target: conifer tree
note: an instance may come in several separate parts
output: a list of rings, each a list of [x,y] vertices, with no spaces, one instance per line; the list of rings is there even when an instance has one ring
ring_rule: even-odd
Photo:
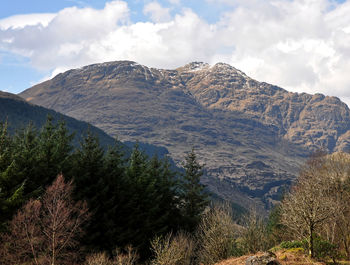
[[[174,176],[169,167],[168,162],[160,160],[155,156],[150,160],[139,148],[136,144],[131,155],[126,173],[125,185],[124,192],[125,196],[121,200],[118,209],[119,216],[118,221],[120,246],[125,246],[125,244],[131,244],[138,248],[140,254],[142,259],[150,255],[150,246],[149,239],[157,235],[161,235],[167,233],[177,225],[173,224],[178,220],[178,211],[176,202],[176,190]]]
[[[35,197],[40,195],[44,191],[44,187],[37,183],[41,183],[40,177],[36,174],[41,170],[37,167],[38,163],[38,134],[36,129],[31,122],[25,129],[18,131],[14,137],[14,154],[12,160],[12,162],[7,171],[9,174],[9,178],[11,178],[21,185],[24,184],[24,195],[27,199],[31,197]]]
[[[125,220],[122,222],[129,225],[122,225],[124,232],[121,232],[121,238],[123,241],[123,245],[129,243],[140,249],[141,256],[145,254],[143,253],[148,250],[149,233],[150,221],[150,215],[153,210],[152,208],[158,206],[152,200],[154,197],[154,181],[150,179],[147,170],[147,157],[139,148],[136,144],[129,159],[129,164],[126,171],[128,191],[127,198],[122,211]]]
[[[86,228],[87,232],[83,242],[89,247],[94,247],[98,248],[102,244],[101,240],[103,231],[101,227],[103,223],[99,219],[101,214],[100,207],[106,202],[101,200],[101,195],[104,191],[105,185],[103,175],[104,177],[104,151],[100,145],[98,138],[93,135],[89,129],[79,148],[74,155],[74,165],[73,174],[76,185],[75,200],[86,200],[89,208],[92,212],[92,216],[90,221]]]
[[[13,154],[13,142],[11,138],[8,133],[8,127],[7,122],[3,124],[0,122],[0,231],[5,230],[5,222],[10,219],[12,215],[18,207],[20,207],[24,199],[23,197],[24,183],[23,178],[17,178],[14,171]]]
[[[114,146],[110,147],[104,157],[104,173],[101,177],[100,183],[102,188],[98,195],[98,199],[102,202],[96,212],[94,218],[98,219],[98,223],[95,228],[100,230],[100,236],[96,238],[100,245],[100,248],[111,252],[119,244],[118,239],[119,235],[118,228],[118,221],[120,217],[119,211],[125,202],[125,198],[129,198],[127,193],[128,189],[125,180],[125,159],[121,144],[116,139]]]
[[[177,177],[175,172],[171,170],[171,166],[167,157],[161,160],[155,155],[152,158],[149,163],[148,173],[150,174],[150,177],[156,179],[155,186],[156,191],[157,189],[159,208],[158,215],[157,219],[158,219],[159,226],[157,230],[158,234],[163,233],[169,231],[175,231],[179,229],[181,216],[179,209],[179,185]]]
[[[185,224],[186,229],[190,231],[194,231],[200,220],[201,215],[208,204],[208,194],[205,190],[205,186],[200,183],[201,178],[203,174],[203,166],[198,163],[196,155],[193,147],[191,152],[187,155],[183,164],[184,171],[182,182],[182,204],[183,216]]]
[[[55,178],[58,174],[62,173],[68,175],[70,159],[72,150],[71,142],[74,136],[69,134],[64,122],[62,121],[57,125],[53,124],[53,120],[52,116],[48,116],[45,124],[42,128],[39,134],[38,139],[38,163],[36,166],[41,170],[37,173],[43,186],[49,185]]]

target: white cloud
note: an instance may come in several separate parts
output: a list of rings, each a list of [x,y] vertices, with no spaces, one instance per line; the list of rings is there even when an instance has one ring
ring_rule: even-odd
[[[37,14],[21,15],[17,15],[2,19],[0,19],[0,30],[14,29],[18,29],[23,28],[27,26],[31,26],[40,25],[45,28],[52,20],[56,15],[56,14],[47,13],[45,14]]]
[[[17,16],[0,20],[0,49],[30,57],[33,66],[41,69],[59,71],[92,63],[125,59],[132,60],[153,67],[174,68],[192,61],[205,61],[211,63],[221,61],[230,63],[258,80],[275,84],[294,91],[314,93],[319,92],[340,97],[346,100],[350,98],[350,15],[350,0],[342,4],[335,4],[333,0],[217,0],[215,4],[224,3],[227,7],[217,23],[211,24],[205,21],[200,14],[188,9],[183,9],[171,18],[169,8],[164,8],[157,2],[148,3],[144,8],[144,13],[150,16],[151,21],[134,23],[130,22],[130,13],[126,1],[109,1],[102,10],[87,8],[68,8],[46,17],[39,15]],[[178,0],[167,0],[175,5]]]
[[[171,9],[162,7],[158,2],[154,1],[147,4],[145,6],[143,10],[144,14],[150,16],[150,17],[152,21],[157,23],[160,22],[166,22],[170,20],[171,20],[170,11],[170,10]]]

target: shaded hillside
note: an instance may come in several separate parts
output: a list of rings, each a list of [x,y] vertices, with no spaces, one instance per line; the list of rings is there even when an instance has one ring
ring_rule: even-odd
[[[138,140],[143,142],[166,147],[176,162],[180,162],[185,152],[194,146],[207,169],[205,182],[213,192],[246,206],[260,202],[269,203],[277,199],[279,194],[297,174],[299,166],[309,153],[321,147],[327,147],[329,151],[349,149],[350,129],[349,108],[337,98],[314,95],[291,93],[275,86],[253,80],[240,71],[226,64],[221,63],[211,66],[201,63],[192,63],[175,70],[164,70],[149,68],[130,61],[120,61],[87,66],[82,68],[68,71],[23,92],[19,95],[31,102],[53,109],[75,118],[90,122],[113,136],[117,135],[122,140],[133,141]]]
[[[13,132],[16,130],[25,128],[31,121],[36,128],[41,128],[45,122],[48,115],[51,115],[55,121],[64,120],[68,129],[71,133],[75,132],[75,143],[77,144],[80,137],[90,129],[93,134],[98,136],[100,141],[103,146],[113,145],[114,139],[105,133],[100,129],[88,124],[87,122],[83,122],[46,108],[28,103],[16,95],[0,91],[0,122],[8,122],[10,131]]]

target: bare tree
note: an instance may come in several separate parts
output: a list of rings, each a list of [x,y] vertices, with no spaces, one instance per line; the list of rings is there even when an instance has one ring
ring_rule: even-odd
[[[189,235],[183,232],[180,232],[174,236],[174,235],[170,233],[164,237],[155,237],[151,242],[152,249],[154,256],[151,262],[151,265],[190,265],[193,254],[194,245],[193,241]]]
[[[198,227],[196,237],[198,249],[197,250],[197,254],[199,261],[205,264],[214,264],[219,261],[228,258],[228,257],[237,255],[237,247],[236,240],[238,236],[240,227],[233,221],[230,207],[227,205],[214,205],[210,210],[203,215]]]
[[[332,243],[341,247],[346,253],[348,259],[350,260],[350,155],[346,153],[336,153],[327,157],[325,164],[325,170],[327,174],[329,182],[328,185],[331,185],[333,192],[330,198],[323,198],[329,200],[333,200],[335,209],[334,210],[334,215],[323,227],[321,232],[322,236]]]
[[[10,224],[10,233],[2,236],[0,241],[2,241],[0,259],[6,264],[21,264],[30,261],[35,264],[41,264],[39,259],[43,249],[44,243],[39,224],[41,204],[38,200],[30,200],[14,217]]]
[[[89,255],[86,259],[85,264],[88,265],[135,265],[138,259],[138,255],[136,251],[130,246],[128,246],[123,253],[122,251],[121,253],[120,249],[116,249],[116,255],[112,258],[105,252],[96,253]]]
[[[268,238],[267,227],[262,217],[258,215],[256,209],[251,209],[244,219],[244,228],[242,232],[242,237],[244,245],[246,252],[251,253],[255,253],[259,251],[265,251],[270,247]]]
[[[296,183],[292,188],[290,192],[284,199],[282,202],[282,223],[288,227],[293,233],[302,239],[307,238],[308,242],[309,253],[311,257],[314,257],[314,234],[328,221],[335,215],[335,209],[336,203],[331,198],[334,193],[334,187],[332,184],[326,169],[326,156],[320,156],[318,157],[314,157],[308,161],[306,165],[302,170],[298,178]]]
[[[86,203],[78,202],[74,202],[71,197],[73,189],[72,182],[65,183],[62,175],[59,175],[52,185],[47,188],[41,200],[30,200],[15,216],[10,224],[10,232],[3,237],[3,241],[7,242],[4,246],[4,259],[8,260],[9,264],[18,263],[49,264],[53,265],[60,264],[72,264],[78,253],[77,248],[78,244],[77,237],[81,235],[82,231],[81,227],[82,223],[86,221],[89,216]]]

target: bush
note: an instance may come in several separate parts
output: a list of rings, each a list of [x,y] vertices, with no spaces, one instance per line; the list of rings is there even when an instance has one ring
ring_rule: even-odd
[[[151,242],[152,250],[154,254],[154,258],[151,262],[152,265],[190,265],[191,263],[194,246],[193,241],[189,235],[183,232],[179,232],[177,235],[173,236],[171,233],[164,237],[158,237],[154,238]]]
[[[283,241],[280,245],[281,248],[288,249],[299,248],[303,248],[307,247],[307,242],[303,241]]]
[[[109,259],[108,255],[104,252],[100,253],[97,253],[89,255],[86,259],[85,265],[111,265],[113,264],[111,260]]]
[[[339,257],[340,256],[338,247],[330,242],[321,238],[320,236],[315,235],[314,238],[314,257],[318,259],[325,259],[330,258],[335,259]],[[280,244],[280,247],[286,249],[290,249],[288,250],[296,249],[294,250],[300,249],[307,250],[308,248],[308,243],[306,239],[305,239],[301,241],[285,241]]]
[[[245,250],[245,252],[250,253],[255,253],[259,251],[265,251],[272,247],[273,245],[269,239],[267,227],[264,221],[256,212],[257,211],[251,210],[249,215],[245,216],[244,224],[245,226],[242,234],[242,238]]]
[[[234,222],[227,206],[215,206],[206,213],[203,216],[198,228],[196,237],[198,249],[197,250],[197,254],[199,261],[205,264],[213,264],[228,257],[240,255],[242,251],[239,248],[236,240],[238,232],[238,226]]]
[[[126,248],[126,249],[123,253],[117,248],[115,252],[115,254],[113,258],[111,258],[104,252],[92,254],[87,257],[86,260],[85,264],[88,265],[135,265],[138,258],[138,256],[135,250],[130,246]]]
[[[330,242],[321,238],[322,237],[317,236],[314,240],[314,244],[315,258],[321,259],[332,258],[333,260],[337,259],[340,255],[338,247]]]

